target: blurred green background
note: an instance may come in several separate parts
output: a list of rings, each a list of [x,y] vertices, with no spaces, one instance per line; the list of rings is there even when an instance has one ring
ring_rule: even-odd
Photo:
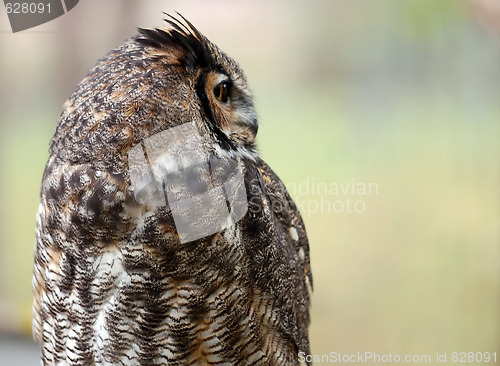
[[[155,1],[83,0],[67,14],[47,24],[12,35],[4,8],[0,13],[0,334],[31,334],[31,275],[35,222],[41,178],[48,155],[47,146],[66,98],[98,58],[136,32],[135,27],[162,26],[162,11],[178,11],[188,18],[198,29],[240,63],[250,80],[260,123],[258,142],[262,156],[286,183],[302,209],[310,241],[314,279],[310,335],[313,354],[372,352],[383,354],[428,354],[435,358],[436,352],[496,352],[500,358],[500,30],[500,2],[496,0],[351,0]]]

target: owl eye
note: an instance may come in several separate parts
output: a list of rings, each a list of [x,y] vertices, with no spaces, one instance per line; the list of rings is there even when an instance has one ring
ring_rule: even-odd
[[[218,100],[223,103],[227,103],[227,102],[229,98],[229,92],[231,85],[228,81],[224,81],[220,83],[214,88],[214,94],[217,99]]]

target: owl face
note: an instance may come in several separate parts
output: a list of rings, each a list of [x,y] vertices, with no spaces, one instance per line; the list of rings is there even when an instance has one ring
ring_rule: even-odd
[[[225,72],[222,67],[219,69],[206,71],[206,73],[200,75],[199,84],[199,96],[203,102],[203,108],[204,119],[207,124],[211,126],[220,143],[222,148],[226,150],[237,150],[251,152],[254,146],[254,141],[258,126],[257,119],[247,87],[241,75],[236,74],[232,76]]]
[[[198,126],[209,141],[215,141],[214,148],[221,154],[239,154],[250,157],[255,155],[254,142],[258,127],[257,117],[253,106],[245,75],[237,63],[204,37],[193,25],[183,18],[185,25],[174,18],[165,20],[173,27],[167,31],[159,29],[150,30],[144,29],[139,29],[141,35],[136,41],[144,46],[144,52],[146,56],[143,62],[152,66],[160,62],[167,72],[182,75],[183,79],[179,80],[165,75],[165,79],[171,79],[178,84],[167,86],[173,90],[178,89],[182,84],[186,89],[186,103],[198,105],[197,111],[200,116],[192,116],[193,120],[199,121]]]

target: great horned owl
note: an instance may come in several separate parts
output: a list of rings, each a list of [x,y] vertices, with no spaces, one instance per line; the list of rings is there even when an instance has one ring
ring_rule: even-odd
[[[312,285],[307,237],[301,217],[280,179],[258,155],[255,144],[258,122],[245,76],[240,67],[185,19],[167,16],[168,29],[139,29],[139,33],[99,60],[66,103],[50,146],[50,156],[44,173],[37,222],[34,275],[34,336],[42,348],[42,365],[298,365],[298,352],[309,354],[309,289]]]

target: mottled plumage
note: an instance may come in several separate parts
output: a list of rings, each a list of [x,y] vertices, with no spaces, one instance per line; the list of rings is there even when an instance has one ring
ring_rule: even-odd
[[[238,64],[205,38],[188,22],[169,17],[169,29],[143,30],[100,60],[67,101],[51,143],[50,156],[43,178],[37,222],[34,276],[34,337],[42,346],[42,365],[298,365],[298,352],[309,354],[309,286],[312,282],[307,237],[301,217],[283,184],[255,150],[257,120],[245,77]],[[215,208],[219,204],[227,210],[224,216],[200,199],[205,191],[215,192],[210,198]],[[138,186],[148,178],[150,185]],[[220,228],[201,236],[213,227]]]

